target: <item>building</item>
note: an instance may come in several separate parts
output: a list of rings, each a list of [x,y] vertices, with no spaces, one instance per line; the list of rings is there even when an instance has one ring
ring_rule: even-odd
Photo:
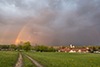
[[[75,46],[71,44],[70,43],[70,48],[75,48]]]
[[[88,49],[70,49],[64,48],[66,49],[59,49],[58,52],[63,52],[76,53],[88,53]]]

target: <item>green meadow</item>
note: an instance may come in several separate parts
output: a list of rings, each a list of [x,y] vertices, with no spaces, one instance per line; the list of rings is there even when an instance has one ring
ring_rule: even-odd
[[[51,52],[23,52],[28,55],[39,62],[40,63],[46,67],[100,67],[100,55],[98,54],[89,54],[75,53],[71,53],[57,52],[59,53]]]
[[[57,52],[34,52],[30,51],[28,52],[24,52],[22,53],[23,59],[24,67],[36,67],[28,58],[23,55],[26,54],[28,55],[39,62],[41,64],[46,67],[100,67],[100,54],[86,53],[87,54],[77,53],[71,53]],[[15,51],[0,51],[0,67],[14,67],[15,64],[18,58],[19,52]]]
[[[15,64],[17,60],[18,56],[18,52],[12,51],[0,51],[0,67],[13,67]]]

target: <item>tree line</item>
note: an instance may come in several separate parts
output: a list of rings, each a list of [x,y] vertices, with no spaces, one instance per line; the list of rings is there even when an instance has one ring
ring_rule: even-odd
[[[59,50],[57,49],[52,46],[48,47],[49,46],[40,45],[36,45],[32,47],[32,50],[43,52],[54,52]]]
[[[20,42],[20,44],[16,45],[15,44],[7,45],[0,45],[0,50],[4,49],[11,50],[18,50],[18,51],[22,50],[26,50],[27,51],[31,49],[31,47],[30,42],[24,42],[26,43]]]
[[[21,51],[19,50],[24,50],[29,51],[29,50],[41,52],[54,52],[58,50],[56,49],[52,46],[50,47],[42,45],[39,45],[31,46],[30,42],[24,42],[26,43],[21,42],[17,45],[13,44],[9,45],[0,45],[0,50],[3,49],[9,49],[10,50],[11,49]]]
[[[30,42],[24,42],[26,43],[21,42],[17,45],[13,44],[9,45],[0,45],[0,50],[3,49],[11,49],[21,51],[19,50],[24,50],[29,51],[29,50],[41,52],[54,52],[59,50],[57,49],[63,49],[67,47],[67,48],[72,49],[68,46],[64,46],[57,48],[52,47],[54,46],[49,46],[39,45],[31,46]],[[75,49],[86,49],[86,47],[90,47],[89,48],[90,53],[92,48],[94,50],[91,52],[95,51],[100,51],[100,46],[96,46],[92,45],[94,46],[75,46],[74,50]]]

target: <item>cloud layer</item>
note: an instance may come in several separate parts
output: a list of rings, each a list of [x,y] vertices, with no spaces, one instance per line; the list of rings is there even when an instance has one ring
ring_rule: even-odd
[[[99,45],[100,43],[100,0],[73,0],[39,0],[41,1],[35,0],[0,0],[0,38],[1,44],[9,44],[14,43],[17,37],[21,30],[23,30],[22,31],[18,39],[18,41],[24,41],[24,42],[28,40],[30,41],[32,45],[37,44],[42,45],[40,44],[47,45],[68,45],[71,43],[75,45]],[[23,28],[25,29],[22,29]]]

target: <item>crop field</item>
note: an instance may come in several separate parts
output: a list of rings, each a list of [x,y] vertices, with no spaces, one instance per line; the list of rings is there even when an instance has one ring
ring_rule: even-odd
[[[0,67],[13,67],[17,60],[18,56],[18,52],[12,51],[0,51]]]
[[[23,52],[28,55],[39,62],[40,63],[46,67],[100,67],[100,54],[88,54],[74,53],[65,53],[61,52],[57,53],[51,52]]]

